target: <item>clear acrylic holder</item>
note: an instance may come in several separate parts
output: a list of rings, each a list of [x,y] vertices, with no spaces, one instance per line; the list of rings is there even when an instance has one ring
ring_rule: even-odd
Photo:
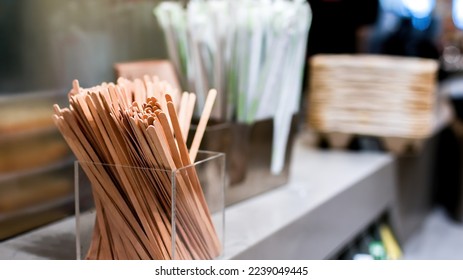
[[[75,177],[76,245],[77,259],[220,259],[223,255],[224,233],[224,210],[225,170],[225,154],[214,152],[200,151],[194,164],[173,171],[161,169],[82,162],[75,161]],[[89,204],[93,205],[92,210],[87,211]],[[82,197],[81,193],[93,193]]]

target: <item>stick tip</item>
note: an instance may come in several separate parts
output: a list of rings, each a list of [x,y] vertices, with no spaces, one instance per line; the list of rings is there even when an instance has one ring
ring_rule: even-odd
[[[215,98],[217,95],[217,90],[215,89],[210,89],[208,94],[212,97],[210,98]]]
[[[61,110],[58,104],[54,104],[53,107],[54,111],[56,115],[60,115],[61,114]]]
[[[117,84],[123,84],[125,81],[126,80],[122,77],[118,77],[117,80]]]
[[[152,82],[152,80],[150,76],[146,74],[143,76],[143,78],[145,82],[145,83]]]
[[[193,103],[195,99],[196,101],[196,94],[195,93],[191,93],[190,92],[189,97],[192,101]]]
[[[80,85],[78,80],[76,79],[75,78],[72,82],[72,94],[78,94],[80,90]]]

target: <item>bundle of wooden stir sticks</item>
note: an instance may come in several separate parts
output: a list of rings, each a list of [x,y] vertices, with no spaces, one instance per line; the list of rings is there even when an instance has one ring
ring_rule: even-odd
[[[79,161],[81,167],[91,181],[96,211],[96,220],[90,247],[86,259],[211,259],[217,257],[221,251],[221,245],[215,229],[194,167],[188,168],[195,160],[198,150],[216,95],[215,89],[210,91],[189,152],[185,143],[190,125],[196,98],[192,93],[179,94],[166,83],[155,77],[144,76],[144,80],[138,79],[132,81],[122,78],[118,79],[117,84],[106,84],[86,89],[81,88],[76,80],[69,94],[70,107],[62,109],[55,105],[54,121]],[[174,180],[176,189],[174,194],[172,186]],[[171,224],[175,221],[175,234]]]

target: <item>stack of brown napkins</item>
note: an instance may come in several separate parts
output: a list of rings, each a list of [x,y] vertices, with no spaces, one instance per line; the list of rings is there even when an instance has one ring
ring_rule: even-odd
[[[430,135],[434,129],[437,103],[436,88],[436,77],[438,65],[436,61],[429,59],[372,55],[319,55],[312,58],[311,63],[309,110],[309,123],[316,130],[322,132],[337,132],[373,136],[388,136],[410,138],[424,138]]]

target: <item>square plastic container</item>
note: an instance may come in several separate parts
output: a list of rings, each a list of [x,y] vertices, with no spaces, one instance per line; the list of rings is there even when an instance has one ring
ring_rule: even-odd
[[[200,151],[194,164],[175,170],[167,170],[134,166],[111,165],[99,163],[75,162],[75,184],[76,200],[76,245],[77,259],[217,259],[223,255],[224,231],[225,155],[221,153]],[[82,212],[89,204],[94,204],[93,210]],[[80,194],[90,190],[93,195],[85,197]]]

